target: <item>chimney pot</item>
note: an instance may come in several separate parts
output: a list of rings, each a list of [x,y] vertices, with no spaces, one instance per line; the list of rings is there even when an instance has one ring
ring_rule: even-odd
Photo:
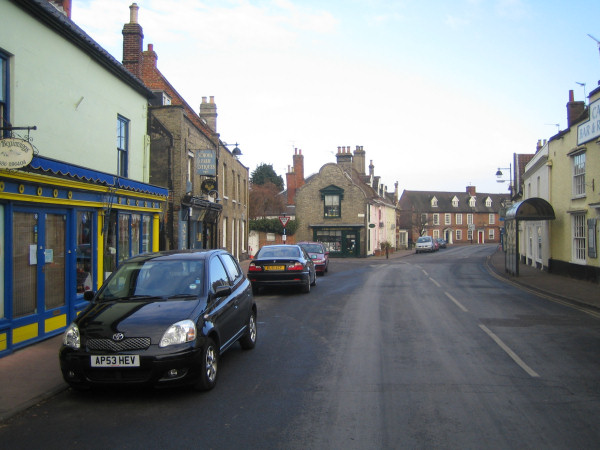
[[[138,14],[139,8],[137,4],[135,3],[133,3],[130,7],[130,23],[137,24],[138,22]]]

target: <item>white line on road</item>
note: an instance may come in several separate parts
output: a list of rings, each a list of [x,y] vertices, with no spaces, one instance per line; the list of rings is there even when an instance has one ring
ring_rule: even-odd
[[[453,301],[463,312],[467,312],[468,311],[466,307],[465,307],[457,300],[450,294],[447,292],[445,292],[445,295]]]
[[[496,335],[488,328],[484,325],[480,324],[479,327],[499,345],[516,363],[532,377],[539,377],[539,375],[532,369],[515,353]]]
[[[437,281],[430,277],[428,278],[439,288],[441,288],[441,286]]]

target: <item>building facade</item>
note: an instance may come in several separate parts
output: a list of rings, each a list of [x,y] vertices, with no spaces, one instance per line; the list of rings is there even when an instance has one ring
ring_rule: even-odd
[[[549,139],[548,146],[548,164],[550,168],[549,201],[554,209],[556,219],[550,223],[550,248],[549,271],[597,282],[600,282],[600,261],[598,253],[600,210],[600,86],[589,93],[589,106],[582,102],[576,102],[571,91],[567,105],[568,128]],[[536,185],[537,179],[530,179],[532,186]]]
[[[247,257],[249,171],[238,159],[240,152],[237,146],[233,148],[221,140],[217,130],[217,108],[213,97],[203,97],[198,114],[193,109],[161,73],[157,66],[157,56],[153,44],[149,44],[147,50],[143,51],[143,31],[138,21],[138,7],[135,3],[130,6],[130,22],[123,26],[123,65],[133,74],[144,82],[154,93],[149,112],[148,128],[150,135],[150,181],[170,190],[165,212],[163,232],[161,236],[161,249],[225,248],[238,258]]]
[[[486,243],[500,243],[502,226],[499,213],[501,208],[505,208],[510,196],[506,194],[499,194],[477,193],[475,186],[468,186],[465,192],[423,191],[414,191],[404,190],[399,201],[399,225],[401,232],[407,233],[409,237],[409,246],[413,245],[419,236],[425,235],[445,239],[449,244]]]
[[[0,254],[0,355],[60,333],[87,303],[83,298],[84,290],[96,290],[121,261],[141,252],[157,250],[163,205],[167,198],[167,190],[149,183],[149,151],[146,127],[149,100],[153,93],[69,19],[70,2],[49,2],[45,0],[11,0],[0,3],[2,30],[0,37],[0,148]]]
[[[300,183],[297,179],[294,199],[296,220],[299,224],[295,235],[296,241],[321,241],[329,251],[332,257],[364,257],[380,252],[383,244],[389,245],[391,249],[396,249],[396,209],[393,195],[388,194],[385,188],[374,175],[374,167],[371,160],[369,174],[365,173],[365,151],[358,145],[355,151],[351,152],[350,147],[339,147],[336,155],[337,163],[324,164],[317,174],[312,175]],[[303,169],[295,167],[294,173],[303,173]]]

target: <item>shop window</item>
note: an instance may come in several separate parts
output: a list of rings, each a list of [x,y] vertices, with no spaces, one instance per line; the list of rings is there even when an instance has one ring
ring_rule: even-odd
[[[332,252],[342,252],[342,230],[321,229],[316,231],[316,241],[321,242],[324,246],[327,251]]]
[[[77,219],[76,240],[77,244],[76,257],[76,291],[79,295],[85,291],[93,289],[93,283],[94,269],[92,237],[93,237],[93,213],[88,211],[81,211],[77,213]]]

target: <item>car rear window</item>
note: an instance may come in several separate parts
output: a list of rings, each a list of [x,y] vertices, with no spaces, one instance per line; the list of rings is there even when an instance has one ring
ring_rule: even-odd
[[[294,257],[294,258],[299,256],[299,252],[298,248],[294,247],[263,247],[258,253],[256,257],[259,258],[279,258]]]
[[[320,244],[304,244],[300,246],[305,249],[305,251],[313,253],[324,253],[323,248]]]

